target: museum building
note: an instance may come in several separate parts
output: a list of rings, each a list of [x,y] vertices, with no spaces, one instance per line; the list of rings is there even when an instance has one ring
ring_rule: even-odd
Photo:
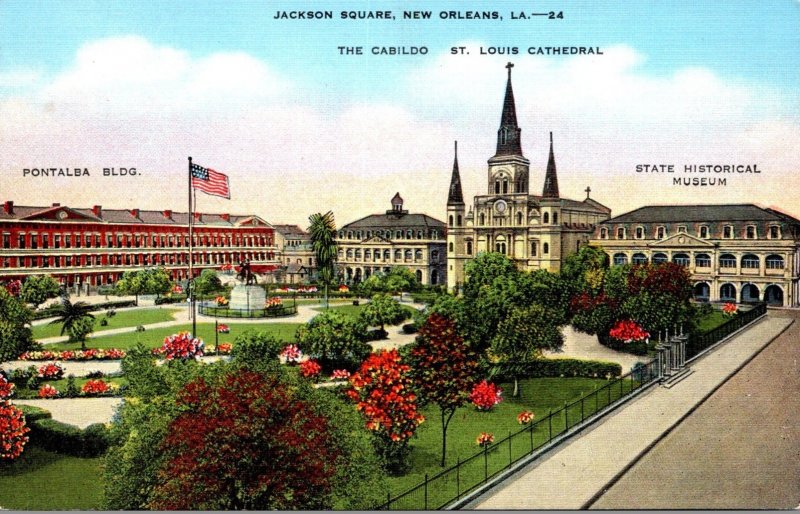
[[[56,203],[49,206],[16,206],[13,201],[5,201],[0,212],[0,279],[22,279],[37,274],[49,274],[69,286],[93,286],[114,283],[125,271],[157,266],[166,268],[175,280],[188,278],[189,250],[189,213],[169,210],[104,209],[99,204],[89,208],[74,208]],[[193,266],[198,274],[204,268],[218,268],[225,264],[237,265],[245,259],[250,260],[254,273],[273,273],[279,264],[273,226],[256,215],[242,215],[194,213],[193,230]]]
[[[310,234],[297,225],[283,224],[274,224],[276,243],[280,253],[281,266],[276,273],[277,281],[292,284],[298,284],[307,283],[314,279],[316,274],[316,256],[312,246]]]
[[[337,241],[338,249],[337,267],[339,275],[346,284],[356,284],[376,273],[388,273],[393,266],[402,266],[412,271],[423,285],[442,285],[446,283],[446,228],[443,222],[425,214],[413,213],[403,209],[404,201],[398,192],[391,200],[391,209],[382,214],[373,214],[347,224],[339,228]]]
[[[694,287],[694,297],[701,301],[752,302],[764,301],[773,306],[800,306],[800,220],[776,210],[751,204],[726,204],[722,205],[676,205],[646,206],[602,222],[597,228],[591,244],[602,247],[609,256],[612,265],[674,262],[688,267]]]
[[[457,291],[465,281],[465,264],[481,252],[499,252],[509,257],[520,270],[531,271],[539,269],[558,272],[565,258],[590,240],[598,224],[610,217],[611,209],[589,197],[590,188],[586,188],[586,198],[582,201],[565,198],[560,195],[554,152],[552,132],[541,195],[533,194],[530,187],[530,161],[522,154],[521,129],[518,124],[511,75],[513,64],[508,63],[508,75],[495,154],[488,161],[487,189],[485,194],[475,196],[472,207],[466,213],[456,148],[447,203],[447,263],[448,289]]]

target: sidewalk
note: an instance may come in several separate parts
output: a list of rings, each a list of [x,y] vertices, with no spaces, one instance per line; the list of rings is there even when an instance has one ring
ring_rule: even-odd
[[[693,363],[691,367],[693,373],[669,389],[657,386],[523,469],[514,477],[473,501],[467,508],[488,509],[580,509],[645,452],[664,434],[679,422],[720,385],[724,382],[754,355],[790,325],[793,320],[769,316]]]

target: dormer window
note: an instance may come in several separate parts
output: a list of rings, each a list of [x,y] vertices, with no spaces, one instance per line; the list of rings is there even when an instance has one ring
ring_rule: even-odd
[[[626,238],[626,234],[625,229],[624,227],[619,227],[617,228],[616,237],[618,239],[624,239]]]
[[[769,227],[769,238],[772,239],[779,239],[781,238],[780,227],[774,225]]]
[[[756,226],[752,225],[748,225],[745,231],[745,235],[746,239],[756,239],[757,235]]]
[[[656,239],[664,239],[666,235],[666,228],[663,226],[659,226],[656,230]]]
[[[607,239],[608,237],[608,232],[606,228],[602,228],[600,231],[600,239]]]
[[[723,238],[726,239],[733,239],[733,226],[731,225],[725,225],[723,228]]]
[[[701,239],[708,239],[709,237],[709,227],[704,225],[699,227],[699,232],[698,234]]]
[[[682,225],[677,227],[677,233],[682,234],[688,233],[687,232],[687,227],[684,225]]]
[[[638,239],[643,239],[644,237],[644,228],[640,226],[635,228],[635,238]]]

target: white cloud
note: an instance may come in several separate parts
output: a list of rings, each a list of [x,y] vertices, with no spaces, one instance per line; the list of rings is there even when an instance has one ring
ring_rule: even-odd
[[[230,174],[237,212],[255,211],[273,221],[303,222],[311,211],[334,209],[340,222],[385,209],[392,194],[399,189],[412,210],[421,210],[442,218],[452,159],[452,140],[459,139],[459,159],[467,197],[483,191],[487,159],[492,154],[505,84],[505,56],[476,56],[480,42],[461,43],[476,50],[469,56],[440,55],[428,60],[403,83],[386,92],[386,101],[370,103],[346,101],[334,105],[309,103],[308,89],[322,85],[298,84],[259,59],[241,52],[224,52],[198,57],[178,49],[155,45],[141,37],[129,36],[91,42],[80,49],[70,68],[46,81],[35,72],[0,72],[0,83],[29,84],[29,93],[0,100],[0,190],[13,191],[17,201],[60,201],[87,206],[112,192],[111,206],[182,206],[186,156]],[[550,57],[514,56],[513,80],[525,151],[532,164],[532,183],[538,188],[547,158],[547,131],[554,130],[561,192],[577,198],[588,183],[597,197],[619,212],[652,201],[738,201],[756,194],[785,195],[789,188],[773,187],[777,175],[797,170],[796,145],[800,131],[797,117],[781,96],[751,84],[734,83],[703,67],[685,68],[660,77],[645,71],[647,57],[627,46],[606,47],[604,56]],[[638,162],[693,163],[708,162],[760,162],[768,173],[710,195],[695,189],[691,198],[660,180],[641,179],[632,170]],[[76,180],[21,181],[23,166],[90,166],[135,166],[145,174],[133,183],[99,177],[79,184],[87,190],[79,193]],[[204,198],[209,210],[232,209],[226,202]]]

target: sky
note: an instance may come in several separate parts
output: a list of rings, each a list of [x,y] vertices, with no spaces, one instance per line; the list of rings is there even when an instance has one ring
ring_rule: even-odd
[[[800,1],[795,0],[713,2],[647,1],[613,2],[496,0],[492,2],[274,2],[0,1],[0,6],[0,192],[19,205],[48,205],[53,202],[82,207],[100,204],[107,208],[186,209],[187,157],[230,176],[232,200],[199,195],[198,211],[258,214],[271,222],[306,225],[309,214],[333,209],[339,225],[388,208],[391,196],[400,191],[409,210],[444,219],[455,139],[459,141],[459,163],[466,197],[486,193],[487,159],[493,155],[506,79],[505,64],[510,60],[524,154],[531,162],[531,189],[541,189],[552,130],[561,195],[582,200],[586,186],[617,215],[645,204],[750,202],[776,207],[800,217],[795,191],[800,185]],[[688,175],[682,171],[687,164],[755,165],[761,173]],[[566,56],[527,55],[528,47],[598,47],[604,55]],[[89,169],[89,177],[30,177],[22,170],[36,168]],[[275,19],[276,12],[298,10],[333,11],[333,20]],[[441,12],[497,11],[502,20],[441,19]],[[395,20],[340,19],[341,11],[392,11]],[[725,186],[674,186],[675,177],[727,178]],[[425,55],[371,55],[375,47],[427,48]],[[636,164],[674,164],[675,173],[637,174]],[[512,14],[562,12],[563,18],[512,19]],[[136,176],[103,176],[103,168],[137,168]],[[403,20],[403,11],[432,11],[431,19]],[[488,48],[518,48],[517,55],[480,55]],[[364,55],[340,55],[339,46],[363,47]],[[450,47],[465,47],[468,54],[452,55]]]

